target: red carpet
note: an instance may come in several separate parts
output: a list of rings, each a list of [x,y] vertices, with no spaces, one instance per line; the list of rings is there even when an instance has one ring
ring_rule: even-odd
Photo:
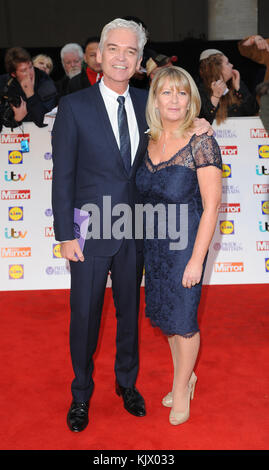
[[[269,428],[269,325],[268,310],[269,298],[267,285],[231,286],[204,286],[200,311],[200,323],[202,343],[196,371],[198,378],[195,397],[191,405],[191,416],[189,422],[173,428],[168,422],[169,411],[160,404],[162,398],[170,389],[172,377],[172,367],[167,342],[161,334],[150,326],[143,313],[144,293],[142,289],[140,328],[140,370],[137,387],[145,397],[147,409],[147,417],[137,418],[128,414],[123,408],[121,400],[114,392],[115,316],[111,294],[111,290],[107,288],[99,346],[96,356],[94,380],[96,385],[90,408],[90,422],[86,430],[78,434],[71,433],[66,425],[66,415],[71,401],[70,386],[72,375],[68,341],[69,329],[69,292],[61,290],[49,291],[1,292],[1,420],[0,443],[2,450],[84,450],[117,450],[121,449],[154,450],[268,450]]]

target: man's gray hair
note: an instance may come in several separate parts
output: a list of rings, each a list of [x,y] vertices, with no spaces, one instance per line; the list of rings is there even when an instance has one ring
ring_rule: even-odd
[[[145,45],[147,41],[147,35],[146,31],[142,25],[135,22],[135,21],[118,18],[105,25],[102,31],[99,46],[100,51],[102,52],[104,44],[107,38],[108,33],[112,30],[119,29],[127,29],[135,33],[137,37],[138,45],[138,60],[143,56],[143,50]]]
[[[67,53],[73,52],[78,53],[79,56],[82,60],[84,55],[82,47],[79,44],[75,43],[69,43],[64,46],[63,47],[60,52],[61,61],[63,62],[64,56]]]

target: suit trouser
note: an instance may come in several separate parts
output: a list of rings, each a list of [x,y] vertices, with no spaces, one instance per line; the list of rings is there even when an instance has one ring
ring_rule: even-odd
[[[108,274],[111,270],[112,290],[116,312],[117,324],[115,370],[116,378],[119,384],[124,387],[132,387],[135,383],[138,371],[138,319],[140,295],[140,287],[143,269],[143,251],[137,251],[135,240],[128,240],[124,239],[117,253],[111,257],[87,256],[83,262],[70,262],[71,270],[71,287],[70,300],[71,310],[70,333],[70,347],[72,363],[75,376],[71,388],[74,401],[88,401],[93,391],[94,384],[92,376],[93,370],[93,356],[97,346],[104,297]]]

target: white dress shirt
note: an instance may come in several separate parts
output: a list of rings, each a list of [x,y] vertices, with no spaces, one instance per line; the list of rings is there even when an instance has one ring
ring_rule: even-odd
[[[102,78],[99,84],[100,91],[104,101],[105,105],[110,121],[118,146],[120,149],[120,144],[118,124],[118,120],[117,115],[119,103],[117,101],[118,96],[125,96],[125,106],[127,117],[129,131],[131,144],[131,160],[132,165],[135,157],[139,142],[139,132],[136,118],[132,102],[129,91],[129,85],[125,92],[121,95],[120,95],[109,88],[105,85]]]

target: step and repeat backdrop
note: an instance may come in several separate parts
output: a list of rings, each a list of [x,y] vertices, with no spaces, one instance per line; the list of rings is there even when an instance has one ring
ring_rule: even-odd
[[[59,243],[54,238],[51,202],[52,161],[51,134],[54,118],[46,116],[47,127],[39,128],[31,123],[25,123],[22,128],[11,129],[3,128],[0,137],[0,280],[0,290],[65,289],[70,287],[70,276],[69,263],[61,257]],[[216,138],[221,149],[223,161],[223,195],[217,225],[210,249],[203,284],[243,284],[266,283],[269,279],[269,136],[258,117],[248,118],[230,118],[221,126],[213,125]],[[106,286],[111,287],[110,276]]]

